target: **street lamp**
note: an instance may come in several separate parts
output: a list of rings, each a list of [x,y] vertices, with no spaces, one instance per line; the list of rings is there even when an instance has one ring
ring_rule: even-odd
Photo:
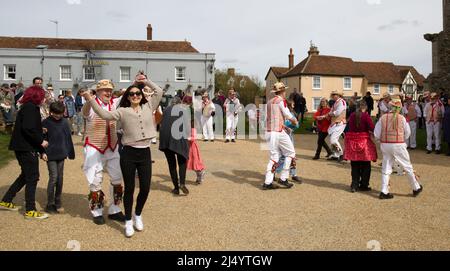
[[[39,45],[34,48],[41,50],[42,54],[42,57],[40,62],[41,64],[41,78],[45,77],[44,76],[44,50],[48,49],[48,45]]]

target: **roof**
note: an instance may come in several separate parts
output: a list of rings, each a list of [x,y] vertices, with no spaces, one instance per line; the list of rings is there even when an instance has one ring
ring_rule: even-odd
[[[289,77],[299,75],[301,74],[309,58],[307,58],[305,59],[293,68],[288,72],[285,73],[283,77]]]
[[[265,78],[266,81],[267,79],[267,78],[271,70],[278,79],[284,74],[289,71],[289,68],[285,67],[270,67],[268,72]]]
[[[383,62],[356,62],[356,63],[361,71],[365,76],[369,84],[377,83],[378,84],[392,84],[401,85],[407,75],[403,76],[402,75],[393,63]]]
[[[75,39],[53,38],[18,37],[0,37],[0,48],[34,49],[39,45],[47,45],[49,49],[74,50],[96,50],[119,51],[133,51],[156,52],[168,52],[191,53],[198,53],[198,51],[192,46],[190,42],[184,41],[164,41],[142,40],[119,40],[97,39]]]
[[[403,80],[409,72],[411,72],[415,80],[419,86],[424,86],[424,82],[426,79],[423,75],[418,72],[413,66],[410,66],[396,65],[396,68],[401,71],[400,72],[402,75]]]
[[[350,58],[338,57],[334,56],[318,55],[312,55],[305,59],[296,66],[282,77],[288,77],[302,75],[313,75],[336,76],[354,76],[363,77],[364,75],[359,69],[355,62]]]

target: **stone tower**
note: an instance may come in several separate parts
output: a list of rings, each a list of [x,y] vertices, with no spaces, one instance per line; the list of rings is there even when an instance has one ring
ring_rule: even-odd
[[[432,91],[439,92],[443,90],[448,93],[450,93],[450,0],[442,0],[443,4],[443,31],[437,34],[425,34],[424,38],[432,43],[432,57],[433,68],[432,72],[429,76],[426,81],[427,88]]]

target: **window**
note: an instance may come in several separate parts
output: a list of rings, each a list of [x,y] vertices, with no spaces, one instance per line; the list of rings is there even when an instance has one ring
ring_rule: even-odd
[[[322,98],[318,97],[320,98],[315,97],[314,99],[313,97],[313,111],[317,111],[320,106],[320,102]]]
[[[375,84],[374,87],[374,91],[373,89],[374,94],[375,94],[379,95],[380,93],[380,85],[379,84]]]
[[[83,70],[83,81],[95,81],[95,68],[92,66],[85,66]]]
[[[321,77],[319,76],[313,76],[313,89],[321,89]]]
[[[392,85],[390,85],[389,84],[388,89],[389,94],[394,94],[394,86]]]
[[[60,68],[60,80],[70,80],[72,79],[71,70],[71,66],[63,65],[61,65]]]
[[[186,67],[176,67],[175,70],[175,81],[186,81]]]
[[[344,90],[351,90],[352,88],[352,78],[350,77],[344,77]]]
[[[120,67],[120,81],[123,82],[127,82],[131,81],[131,68],[129,67]]]
[[[4,65],[4,80],[15,80],[16,78],[16,65]]]

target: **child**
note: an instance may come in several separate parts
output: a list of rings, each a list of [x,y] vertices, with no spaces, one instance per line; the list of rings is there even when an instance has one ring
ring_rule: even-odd
[[[204,177],[206,173],[204,164],[203,164],[198,146],[196,142],[197,132],[194,126],[194,121],[192,118],[191,127],[191,138],[190,136],[188,140],[189,142],[189,158],[187,164],[187,169],[195,171],[197,175],[196,184],[200,185],[204,180]]]
[[[297,176],[295,159],[294,160],[289,171],[289,174],[293,181],[300,183],[302,183],[302,180]],[[294,133],[295,129],[297,129],[300,127],[294,127],[290,126],[290,127],[286,126],[285,129],[291,140],[293,145],[295,143],[294,140]],[[277,166],[276,173],[280,174],[284,167],[285,157],[286,156],[281,156]],[[294,116],[294,117],[298,117],[294,110],[294,102],[292,101],[288,101],[288,106],[291,112]],[[287,124],[291,125],[290,122],[286,122],[285,126]]]
[[[72,160],[75,159],[75,154],[71,134],[71,130],[68,122],[64,117],[65,107],[63,103],[59,102],[53,102],[50,106],[50,116],[43,121],[43,125],[45,137],[49,144],[49,145],[46,151],[47,157],[47,164],[49,172],[49,180],[47,190],[48,204],[47,202],[46,212],[51,213],[58,213],[58,209],[62,208],[61,198],[63,183],[64,160],[68,158]]]

